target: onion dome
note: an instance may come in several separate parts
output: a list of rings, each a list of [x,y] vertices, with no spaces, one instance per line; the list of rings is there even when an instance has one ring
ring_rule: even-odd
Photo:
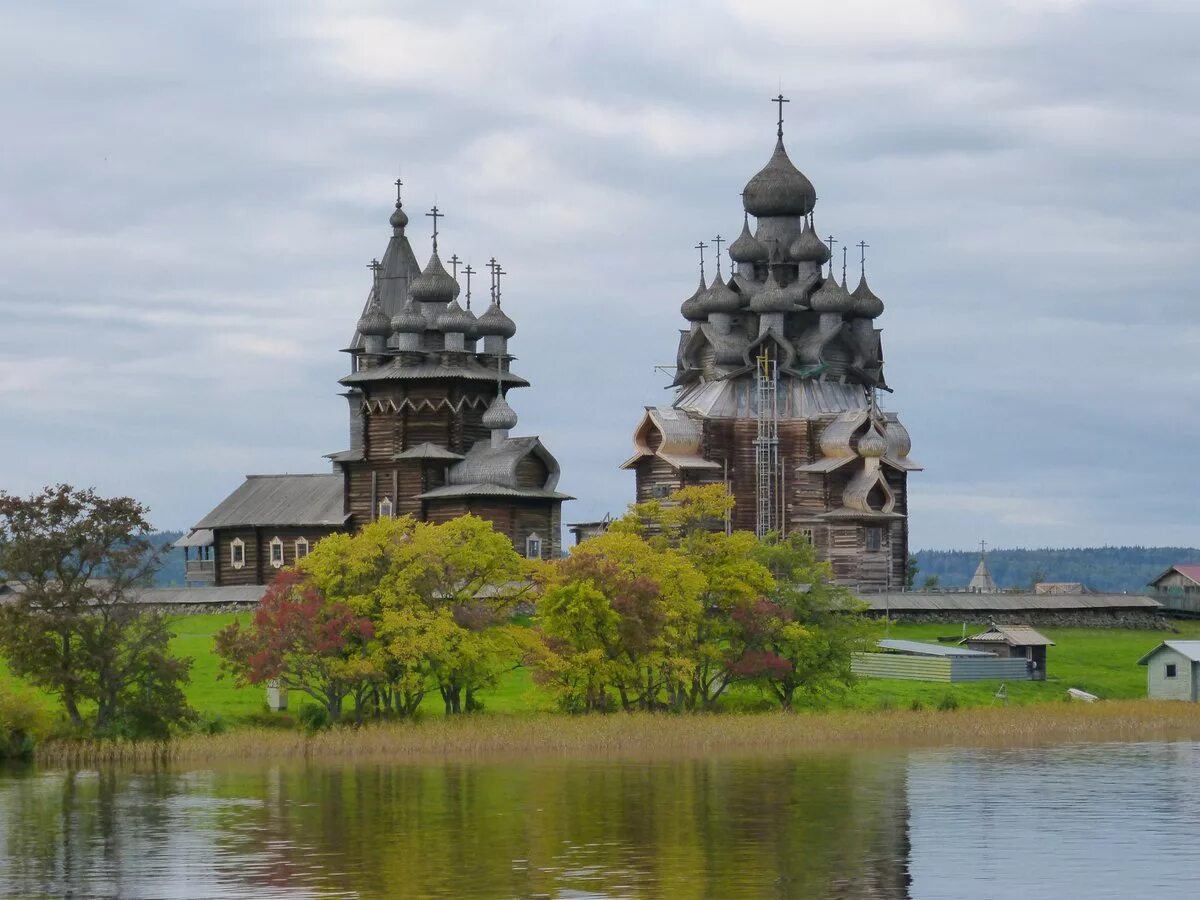
[[[393,332],[400,334],[420,334],[426,330],[428,323],[425,317],[417,311],[410,296],[401,309],[391,320],[391,328]]]
[[[800,235],[791,244],[789,250],[790,258],[796,262],[811,262],[820,265],[826,262],[830,256],[829,248],[817,235],[814,228],[806,224]]]
[[[498,394],[482,416],[482,425],[489,430],[507,430],[516,426],[518,419],[517,415],[507,402],[502,394]]]
[[[810,307],[815,311],[823,313],[844,313],[849,311],[853,304],[851,296],[837,281],[831,273],[824,281],[821,287],[813,296],[810,301]]]
[[[501,336],[510,339],[516,332],[515,324],[501,309],[494,300],[483,315],[479,317],[475,325],[475,333],[480,336]]]
[[[789,160],[781,136],[769,161],[746,185],[743,197],[744,210],[758,217],[789,216],[801,216],[811,212],[815,204],[816,196],[814,185]]]
[[[703,321],[706,316],[705,311],[701,307],[700,302],[707,290],[702,277],[695,292],[681,304],[681,313],[684,318],[690,322]]]
[[[701,296],[698,301],[700,307],[703,312],[708,314],[717,313],[733,314],[739,311],[741,307],[740,297],[724,282],[718,273],[708,291]]]
[[[390,333],[390,321],[380,304],[377,293],[372,292],[371,300],[358,321],[357,328],[360,333],[365,336],[380,336],[387,337]]]
[[[475,323],[474,317],[469,314],[454,300],[448,306],[436,319],[436,327],[444,333],[467,333]]]
[[[419,302],[448,302],[458,297],[459,287],[457,282],[445,269],[435,251],[422,273],[412,283],[410,291],[413,300]]]
[[[729,247],[728,252],[731,259],[737,263],[745,263],[766,262],[768,258],[768,249],[755,238],[749,230],[748,221],[748,215],[744,215],[744,223],[742,231],[738,238]]]
[[[857,287],[851,295],[854,302],[852,310],[856,315],[866,318],[875,318],[882,314],[884,307],[883,301],[873,293],[868,285],[864,273]]]
[[[750,309],[754,312],[759,314],[788,312],[793,309],[792,299],[778,283],[772,270],[761,291],[753,295],[750,301]]]
[[[889,422],[885,425],[886,436],[894,456],[901,459],[907,458],[912,448],[911,438],[906,428],[897,420]]]
[[[880,458],[886,453],[888,446],[887,439],[879,431],[872,421],[867,431],[858,441],[858,452],[861,457],[868,458]]]
[[[405,228],[409,221],[407,214],[403,210],[400,201],[397,201],[396,207],[394,211],[391,215],[389,221],[393,229],[401,231]]]

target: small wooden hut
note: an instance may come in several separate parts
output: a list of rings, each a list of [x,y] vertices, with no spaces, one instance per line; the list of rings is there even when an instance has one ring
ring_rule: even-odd
[[[1167,640],[1138,660],[1138,664],[1147,667],[1148,698],[1166,700],[1180,700],[1194,702],[1200,701],[1200,640]]]
[[[993,623],[987,631],[965,638],[961,643],[970,649],[994,653],[1000,657],[1025,659],[1029,669],[1029,678],[1033,680],[1044,680],[1046,676],[1046,658],[1048,646],[1053,646],[1054,642],[1027,625],[998,625]]]

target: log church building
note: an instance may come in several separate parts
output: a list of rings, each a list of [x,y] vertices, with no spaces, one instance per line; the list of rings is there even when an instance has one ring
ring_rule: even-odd
[[[433,208],[432,254],[422,270],[405,233],[409,220],[401,202],[398,181],[396,206],[390,217],[391,235],[381,261],[372,261],[372,285],[347,350],[351,372],[341,380],[349,408],[349,448],[330,454],[332,474],[252,475],[181,539],[188,582],[225,586],[266,584],[279,569],[306,555],[317,540],[333,532],[352,531],[380,517],[410,515],[422,521],[441,522],[470,513],[488,520],[528,558],[554,558],[560,554],[561,503],[571,497],[558,491],[559,463],[536,436],[511,436],[518,419],[505,397],[509,389],[529,386],[513,369],[509,345],[517,326],[502,307],[502,267],[493,259],[489,264],[490,298],[482,315],[472,310],[472,267],[461,268],[467,289],[460,304],[459,259],[451,256],[452,275],[438,254],[438,208]]]
[[[681,487],[724,482],[736,500],[727,528],[807,535],[841,583],[866,592],[903,587],[908,556],[908,473],[920,468],[909,456],[911,438],[895,413],[879,407],[879,391],[890,392],[884,376],[881,330],[876,326],[885,306],[867,283],[863,242],[860,281],[852,291],[846,280],[845,249],[840,283],[834,272],[833,237],[822,240],[814,216],[817,196],[812,182],[792,164],[783,143],[783,96],[779,97],[777,141],[767,164],[744,186],[744,228],[728,247],[729,275],[722,273],[721,237],[712,238],[718,254],[711,282],[705,279],[702,241],[700,283],[680,308],[687,325],[679,335],[672,404],[646,408],[634,433],[635,454],[622,465],[635,473],[638,501],[664,496]]]

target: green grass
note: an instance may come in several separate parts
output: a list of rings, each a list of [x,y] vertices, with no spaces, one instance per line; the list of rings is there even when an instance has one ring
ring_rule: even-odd
[[[1200,623],[1178,622],[1176,636],[1163,631],[1090,628],[1039,629],[1057,643],[1049,649],[1046,682],[1009,682],[1006,687],[1010,707],[1060,701],[1069,687],[1079,688],[1107,699],[1137,699],[1145,696],[1145,669],[1136,665],[1137,659],[1167,637],[1200,638]],[[185,690],[190,703],[203,715],[220,717],[235,727],[269,724],[290,725],[290,716],[266,713],[264,689],[256,686],[237,687],[229,676],[220,677],[219,661],[213,652],[213,637],[218,630],[240,617],[237,613],[182,616],[174,621],[173,652],[193,659],[191,682]],[[949,695],[962,707],[986,707],[996,705],[997,682],[953,684],[863,679],[842,694],[819,701],[818,708],[858,710],[907,709],[917,704],[926,709],[936,708]],[[496,688],[479,693],[487,713],[510,714],[553,711],[552,698],[534,683],[530,670],[517,667],[503,676]],[[936,643],[937,637],[961,634],[962,626],[944,624],[922,625],[893,624],[890,631],[892,637]],[[724,704],[730,709],[747,710],[772,707],[753,687],[737,686],[728,693]],[[439,695],[432,691],[421,707],[423,717],[440,717],[444,713]],[[984,629],[985,623],[967,623],[967,633]],[[307,701],[303,696],[291,696],[293,710]],[[0,660],[0,680],[13,680]]]

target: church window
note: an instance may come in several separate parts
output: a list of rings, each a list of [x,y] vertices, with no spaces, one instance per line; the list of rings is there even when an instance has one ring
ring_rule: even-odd
[[[297,560],[305,558],[309,553],[309,543],[306,538],[301,537],[295,541],[295,555]]]
[[[657,483],[651,486],[651,496],[654,498],[668,498],[674,489],[670,484]]]
[[[882,547],[882,529],[875,527],[865,528],[865,549],[868,551],[879,551]]]
[[[245,565],[245,544],[242,539],[238,538],[232,541],[230,547],[230,564],[233,569],[242,569]]]
[[[539,535],[535,533],[528,536],[526,543],[526,558],[534,559],[542,557],[542,542]]]
[[[393,506],[390,498],[386,498],[380,502],[378,508],[378,518],[391,518],[393,514]]]
[[[814,538],[813,528],[801,528],[799,531],[801,535],[810,545],[813,544]]]
[[[278,537],[274,537],[270,543],[270,563],[273,568],[281,568],[284,564],[284,558],[283,541]]]

